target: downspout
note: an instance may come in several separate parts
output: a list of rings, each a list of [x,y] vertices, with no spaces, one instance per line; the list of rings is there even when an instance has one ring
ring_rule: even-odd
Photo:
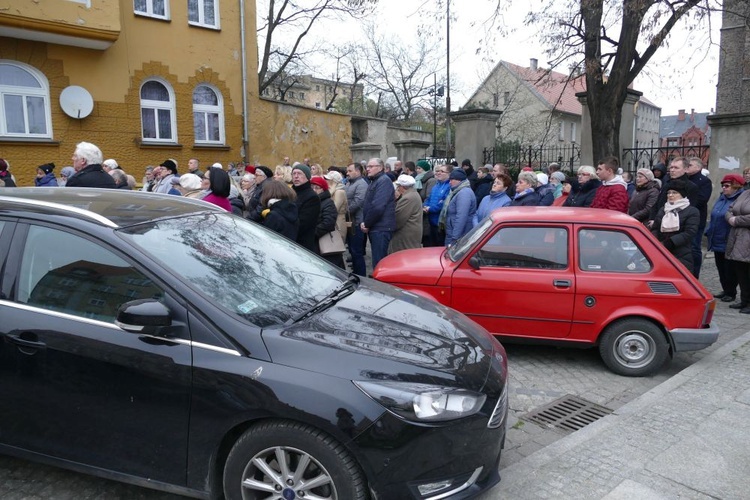
[[[242,70],[242,85],[243,119],[243,134],[241,151],[240,153],[244,162],[247,163],[249,142],[248,123],[248,103],[247,80],[247,64],[246,47],[245,6],[245,0],[239,0],[240,10],[241,47],[241,52],[242,62],[241,66]]]

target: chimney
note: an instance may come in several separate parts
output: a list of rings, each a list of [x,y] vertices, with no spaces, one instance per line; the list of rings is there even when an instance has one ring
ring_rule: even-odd
[[[681,109],[679,110],[678,111],[678,121],[684,121],[686,116],[685,113],[685,109]]]
[[[691,108],[691,114],[690,121],[693,122],[695,121],[695,112],[694,108]]]
[[[536,71],[538,67],[538,59],[534,58],[530,58],[530,69]]]

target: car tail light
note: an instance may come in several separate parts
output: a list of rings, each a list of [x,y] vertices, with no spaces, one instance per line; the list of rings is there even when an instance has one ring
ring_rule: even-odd
[[[702,321],[702,327],[708,327],[712,320],[716,306],[716,300],[712,299],[706,304]]]

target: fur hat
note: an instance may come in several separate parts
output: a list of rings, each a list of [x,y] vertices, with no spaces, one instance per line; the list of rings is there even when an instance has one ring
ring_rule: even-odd
[[[682,198],[687,198],[687,183],[683,180],[678,179],[668,182],[666,187],[666,191],[675,191],[681,194]]]
[[[259,171],[263,172],[268,179],[272,179],[274,178],[274,174],[273,173],[268,167],[264,166],[260,165],[262,166],[256,166],[255,169],[256,174]]]
[[[295,165],[291,171],[298,170],[302,171],[308,180],[311,180],[311,176],[312,177],[310,168],[306,165],[301,163],[296,165]]]

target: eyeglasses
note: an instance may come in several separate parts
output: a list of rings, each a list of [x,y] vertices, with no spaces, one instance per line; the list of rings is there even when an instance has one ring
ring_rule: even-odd
[[[722,188],[728,188],[732,186],[732,184],[730,183],[723,183],[721,184]]]
[[[366,166],[367,169],[372,168],[376,168],[380,166],[381,165],[375,164],[371,165],[369,164],[367,165]]]

